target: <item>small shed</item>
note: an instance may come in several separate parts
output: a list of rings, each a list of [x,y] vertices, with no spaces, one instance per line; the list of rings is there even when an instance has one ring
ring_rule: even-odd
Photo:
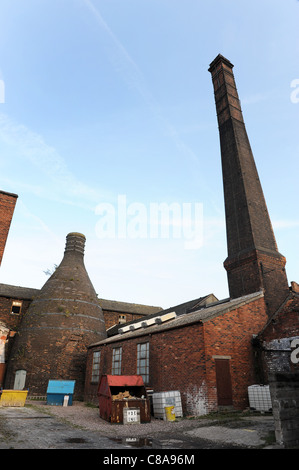
[[[131,408],[141,410],[138,414],[141,423],[150,422],[151,418],[150,411],[150,404],[143,381],[142,376],[138,375],[132,375],[128,376],[122,375],[102,375],[100,380],[98,389],[99,407],[99,413],[101,418],[112,423],[124,423],[124,409]]]
[[[74,394],[75,380],[49,380],[48,384],[47,393],[47,404],[51,405],[55,405],[62,406],[65,402],[69,406],[73,405],[72,404],[73,392]]]

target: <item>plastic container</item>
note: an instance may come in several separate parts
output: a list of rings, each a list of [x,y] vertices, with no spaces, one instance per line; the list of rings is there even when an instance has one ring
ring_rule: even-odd
[[[169,407],[165,407],[165,410],[166,420],[172,422],[173,420],[174,422],[176,418],[175,415],[175,407],[173,406],[167,406]]]
[[[272,409],[271,395],[270,394],[269,385],[252,385],[248,387],[248,394],[250,409],[258,411],[267,412],[271,411]]]
[[[152,397],[154,417],[160,419],[166,420],[165,407],[174,406],[175,412],[176,417],[182,417],[183,415],[181,399],[181,395],[179,391],[170,391],[166,392],[157,392],[153,393]]]

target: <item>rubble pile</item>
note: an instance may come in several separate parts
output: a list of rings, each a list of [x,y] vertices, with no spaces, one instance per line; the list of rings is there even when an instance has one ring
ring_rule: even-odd
[[[112,400],[121,400],[136,399],[136,397],[131,395],[129,391],[123,391],[125,392],[120,392],[116,395],[112,395]]]

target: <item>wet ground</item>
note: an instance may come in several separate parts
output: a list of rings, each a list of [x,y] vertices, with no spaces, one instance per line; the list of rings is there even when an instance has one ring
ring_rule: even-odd
[[[77,407],[73,405],[71,411],[73,417],[70,421],[70,407],[54,407],[59,416],[52,415],[51,407],[25,405],[24,407],[0,407],[0,449],[71,449],[126,450],[142,449],[160,452],[162,450],[227,449],[262,449],[281,448],[275,444],[274,421],[272,415],[238,415],[221,418],[217,417],[202,420],[198,419],[178,419],[172,423],[152,419],[152,423],[147,423],[136,425],[112,425],[101,420],[98,415],[98,409],[88,411],[88,415],[84,422],[83,415],[85,411],[84,404]],[[98,427],[89,426],[89,421],[99,423]],[[78,414],[78,423],[74,419]]]

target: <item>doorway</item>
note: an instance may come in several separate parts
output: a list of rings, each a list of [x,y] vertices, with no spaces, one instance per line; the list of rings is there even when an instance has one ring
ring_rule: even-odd
[[[215,358],[216,375],[217,397],[218,402],[218,406],[232,406],[233,402],[232,397],[232,387],[230,369],[230,359],[220,358]]]
[[[26,371],[24,370],[17,370],[15,374],[14,389],[17,390],[23,390],[25,386],[26,376]]]

